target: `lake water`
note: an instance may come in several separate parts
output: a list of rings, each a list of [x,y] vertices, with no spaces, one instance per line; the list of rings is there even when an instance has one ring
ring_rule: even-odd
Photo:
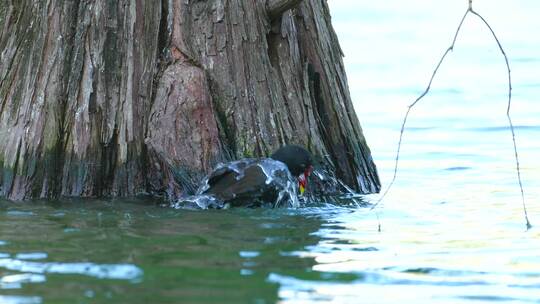
[[[533,228],[526,232],[514,163],[512,141],[506,118],[507,75],[504,61],[488,31],[471,15],[465,23],[455,49],[443,64],[430,93],[413,109],[405,133],[398,176],[394,186],[376,212],[365,208],[320,204],[312,208],[267,210],[181,211],[158,207],[145,200],[10,203],[0,201],[0,303],[397,303],[540,303],[540,94],[540,4],[537,0],[501,1],[474,0],[476,9],[492,24],[508,54],[512,70],[514,94],[512,109],[526,201]],[[401,121],[407,106],[423,91],[439,58],[449,45],[468,1],[390,1],[330,0],[333,22],[344,50],[350,88],[357,111],[385,187],[391,181]],[[375,201],[380,197],[374,194],[365,200]],[[382,232],[376,231],[380,221]]]

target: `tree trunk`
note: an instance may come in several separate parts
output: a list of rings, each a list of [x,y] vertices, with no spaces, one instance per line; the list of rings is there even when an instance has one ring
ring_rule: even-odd
[[[200,1],[98,0],[92,1],[70,0],[3,0],[0,6],[0,195],[15,200],[64,196],[124,196],[142,193],[167,193],[171,199],[193,191],[196,182],[218,162],[244,157],[265,156],[284,143],[294,143],[306,146],[345,183],[363,193],[377,192],[380,187],[375,167],[351,102],[337,38],[332,28],[326,1],[272,0],[210,0]]]

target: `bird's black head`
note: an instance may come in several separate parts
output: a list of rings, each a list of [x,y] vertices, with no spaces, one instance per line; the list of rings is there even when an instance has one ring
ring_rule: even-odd
[[[313,164],[311,154],[307,150],[302,147],[295,145],[287,145],[282,147],[272,154],[271,158],[282,162],[286,164],[288,168],[292,175],[297,177],[311,169]]]
[[[313,168],[313,164],[311,154],[307,150],[302,147],[295,145],[287,145],[274,152],[271,156],[272,159],[280,161],[286,164],[288,168],[292,175],[298,178],[299,188],[301,196],[302,195],[307,185],[307,180]]]

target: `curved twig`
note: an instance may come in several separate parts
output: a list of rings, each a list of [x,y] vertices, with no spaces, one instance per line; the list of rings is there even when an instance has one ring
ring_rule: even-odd
[[[528,231],[532,226],[528,218],[527,208],[526,208],[524,192],[521,177],[521,172],[520,167],[517,147],[514,128],[510,114],[511,105],[512,99],[512,92],[511,71],[508,58],[499,40],[494,31],[489,24],[481,15],[474,11],[472,7],[468,10],[479,18],[480,18],[484,24],[485,24],[492,34],[501,52],[504,57],[507,69],[508,77],[508,104],[506,114],[508,120],[512,135],[513,146],[516,165],[517,176],[521,194],[523,209],[526,222],[526,227]]]

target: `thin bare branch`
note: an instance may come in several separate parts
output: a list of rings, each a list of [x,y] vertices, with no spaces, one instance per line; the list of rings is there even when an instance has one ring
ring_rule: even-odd
[[[482,20],[482,21],[488,28],[492,34],[501,52],[504,57],[507,69],[508,77],[508,102],[506,115],[508,120],[512,135],[513,144],[517,175],[521,194],[523,209],[526,222],[526,227],[528,231],[532,226],[528,218],[522,181],[517,146],[515,137],[515,133],[510,113],[511,106],[512,100],[512,90],[511,71],[508,58],[499,40],[494,31],[488,22],[479,14],[470,7],[470,12],[475,15]]]
[[[402,141],[405,128],[408,117],[411,110],[430,90],[433,81],[439,69],[449,52],[453,50],[460,31],[465,19],[470,11],[471,10],[467,10],[463,16],[455,33],[452,43],[446,50],[442,56],[433,72],[428,84],[425,90],[413,103],[409,105],[407,110],[401,127],[399,139],[394,168],[393,177],[389,185],[383,194],[375,204],[371,208],[371,210],[375,208],[380,204],[387,194],[393,185],[396,179]]]

